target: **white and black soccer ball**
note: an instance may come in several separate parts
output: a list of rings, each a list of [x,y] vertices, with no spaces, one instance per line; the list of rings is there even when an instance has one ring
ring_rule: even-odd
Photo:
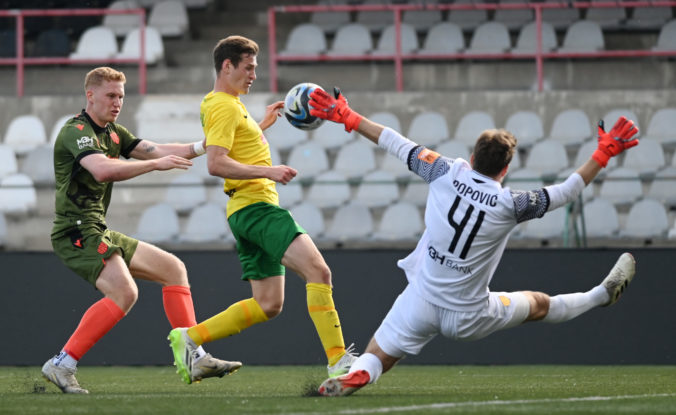
[[[284,115],[291,125],[302,130],[313,130],[320,126],[324,120],[320,118],[311,115],[309,102],[311,93],[316,89],[323,89],[318,85],[306,82],[298,84],[291,88],[287,94],[284,101]]]

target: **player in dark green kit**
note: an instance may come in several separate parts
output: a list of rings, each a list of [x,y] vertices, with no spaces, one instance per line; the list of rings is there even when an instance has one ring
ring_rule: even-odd
[[[100,67],[89,72],[85,78],[86,108],[78,115],[66,122],[58,135],[54,149],[54,166],[56,182],[55,220],[52,232],[52,243],[55,253],[70,269],[93,285],[105,297],[91,306],[84,314],[77,328],[58,355],[48,360],[42,368],[43,376],[66,393],[89,393],[80,386],[75,377],[77,363],[87,351],[123,317],[130,311],[138,296],[138,289],[133,277],[156,282],[162,285],[164,309],[172,328],[196,325],[194,309],[185,266],[177,257],[152,245],[106,228],[105,217],[111,197],[113,182],[126,180],[154,170],[186,169],[193,164],[189,159],[204,154],[204,141],[187,144],[159,144],[136,138],[124,127],[116,123],[123,104],[125,78],[123,73],[107,67]],[[195,351],[195,362],[191,375],[194,380],[233,373],[242,363],[218,360],[201,349]],[[131,162],[119,160],[120,156],[137,159]]]

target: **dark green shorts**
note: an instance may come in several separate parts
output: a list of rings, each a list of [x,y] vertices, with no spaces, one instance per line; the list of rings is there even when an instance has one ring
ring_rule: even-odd
[[[118,251],[123,258],[128,267],[138,245],[138,240],[95,224],[90,225],[82,225],[59,237],[52,237],[52,244],[54,251],[64,264],[78,275],[94,285],[105,264],[105,260]]]
[[[293,218],[288,211],[278,206],[263,202],[259,202],[248,206],[232,214],[228,219],[229,224],[237,243],[237,249],[243,272],[241,279],[246,280],[252,279],[256,280],[285,274],[285,267],[281,264],[281,260],[288,247],[297,235],[307,233]]]

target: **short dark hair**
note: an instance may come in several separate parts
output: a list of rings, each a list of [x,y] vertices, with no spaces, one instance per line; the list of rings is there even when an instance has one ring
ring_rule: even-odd
[[[490,129],[482,132],[475,144],[473,152],[474,159],[473,162],[473,169],[482,174],[491,177],[495,177],[511,162],[517,142],[516,138],[509,132],[503,129]]]
[[[233,35],[220,40],[215,47],[213,51],[214,65],[217,75],[220,71],[223,63],[228,58],[236,68],[242,59],[242,55],[257,55],[259,50],[258,44],[252,40],[242,36]]]

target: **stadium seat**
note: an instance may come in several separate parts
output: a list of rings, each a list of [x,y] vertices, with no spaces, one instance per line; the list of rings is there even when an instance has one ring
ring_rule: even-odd
[[[476,141],[483,131],[487,129],[492,129],[496,128],[493,118],[489,113],[482,111],[471,111],[462,116],[455,131],[454,138],[466,144],[468,147],[473,148]]]
[[[342,206],[337,209],[331,223],[325,233],[325,237],[330,240],[334,240],[338,242],[361,240],[368,238],[373,231],[374,225],[371,213],[367,207],[356,202],[352,202],[347,205]]]
[[[461,52],[465,47],[465,43],[461,28],[457,25],[452,23],[444,22],[435,25],[429,30],[425,39],[422,48],[418,51],[418,55],[452,54]]]
[[[349,11],[332,11],[330,12],[312,12],[310,16],[310,23],[317,25],[326,33],[334,33],[341,27],[350,23],[351,19]],[[321,0],[316,4],[326,6],[335,4],[335,2],[331,0]]]
[[[464,53],[468,55],[504,53],[510,49],[511,45],[510,37],[507,28],[503,23],[492,21],[480,25],[473,33],[468,47]]]
[[[166,0],[154,4],[150,11],[148,19],[148,25],[156,28],[163,37],[179,37],[184,35],[189,30],[189,21],[186,7],[180,0]]]
[[[658,201],[650,199],[644,199],[633,204],[629,211],[624,227],[621,230],[621,235],[629,237],[640,238],[658,238],[665,237],[669,227],[669,223],[667,213],[662,203]]]
[[[356,178],[360,178],[368,172],[375,169],[376,163],[375,164],[374,145],[365,141],[353,141],[340,148],[334,162],[333,169],[341,173],[346,177],[350,179]]]
[[[215,203],[207,203],[198,206],[191,211],[185,226],[184,230],[179,237],[179,241],[190,243],[198,243],[222,241],[226,239],[231,234],[223,208],[219,205]]]
[[[676,20],[672,20],[662,26],[660,30],[658,38],[656,44],[652,49],[654,51],[671,51],[676,50]]]
[[[346,202],[351,197],[350,187],[344,174],[331,170],[321,174],[316,177],[314,182],[310,186],[305,200],[320,208],[334,208]]]
[[[16,57],[16,43],[17,45],[16,37],[16,33],[15,29],[9,29],[5,30],[0,30],[0,58],[11,58]]]
[[[208,169],[208,160],[206,155],[201,156],[191,159],[193,165],[189,168],[188,172],[197,176],[205,183],[213,182],[212,183],[218,182],[220,178],[210,175]]]
[[[662,147],[657,140],[647,139],[641,139],[639,145],[626,151],[622,165],[624,167],[629,168],[638,172],[640,176],[646,177],[653,177],[657,171],[666,165],[665,155]]]
[[[378,41],[375,49],[373,52],[374,55],[388,55],[396,53],[396,29],[394,25],[390,25],[385,27]],[[409,54],[415,52],[419,48],[416,31],[411,25],[405,24],[401,24],[401,54]]]
[[[341,147],[354,139],[356,134],[354,131],[346,133],[344,125],[332,122],[325,122],[312,132],[311,142],[314,142],[326,149],[333,149]]]
[[[523,167],[523,165],[519,151],[515,151],[509,164],[509,170],[511,171],[515,171]]]
[[[566,109],[557,114],[553,122],[548,139],[554,140],[568,147],[574,147],[578,146],[588,139],[592,137],[591,122],[585,112],[580,109]],[[596,131],[593,132],[595,136]]]
[[[134,116],[137,123],[136,135],[158,143],[193,142],[198,138],[205,137],[200,121],[200,105],[202,97],[194,95],[174,95],[169,99],[162,95],[156,96],[149,95],[144,96]]]
[[[608,173],[601,185],[599,195],[603,198],[617,205],[623,205],[631,203],[638,199],[642,196],[642,188],[638,173],[628,168],[620,167]]]
[[[544,176],[548,176],[555,175],[569,166],[566,150],[560,142],[550,139],[546,139],[535,144],[530,150],[525,165],[527,169],[535,171]]]
[[[149,243],[159,243],[175,241],[178,237],[180,231],[179,226],[179,221],[177,213],[169,204],[164,203],[160,203],[148,207],[141,214],[134,237]]]
[[[652,116],[648,124],[647,129],[643,135],[643,138],[648,139],[654,139],[659,141],[664,146],[676,144],[676,108],[659,108]]]
[[[103,26],[107,27],[112,30],[115,35],[119,37],[123,37],[133,30],[139,27],[141,18],[138,14],[107,14],[103,16]],[[136,0],[115,0],[108,7],[109,10],[124,10],[141,8]]]
[[[676,167],[667,167],[657,173],[651,182],[649,189],[646,197],[660,201],[669,207],[676,207]]]
[[[618,108],[611,110],[603,116],[606,131],[609,131],[618,119],[622,116],[624,116],[628,119],[633,121],[639,130],[637,134],[633,137],[640,138],[643,132],[641,128],[641,125],[638,120],[638,117],[635,112],[629,109],[623,108]],[[594,135],[597,133],[594,131]]]
[[[516,46],[511,50],[511,53],[518,54],[532,54],[537,52],[537,27],[536,22],[532,22],[525,25],[520,31],[516,42]],[[556,35],[554,28],[550,23],[542,22],[542,52],[550,52],[558,47]]]
[[[398,117],[393,113],[384,111],[386,112],[377,112],[370,115],[368,117],[372,122],[378,123],[386,127],[392,128],[394,130],[401,133],[402,131],[401,124]]]
[[[1,179],[7,176],[18,172],[18,166],[15,153],[12,147],[4,144],[0,144],[0,179]]]
[[[417,175],[413,175],[412,180],[407,184],[401,197],[401,202],[408,202],[421,207],[426,205],[429,188],[429,184],[424,181]]]
[[[572,24],[566,31],[562,45],[557,52],[566,53],[589,52],[595,52],[604,50],[605,46],[605,42],[601,28],[599,24],[593,21],[582,20]]]
[[[164,60],[164,47],[161,35],[154,27],[148,26],[145,30],[145,60],[148,65],[153,65]],[[121,52],[117,56],[118,59],[139,59],[141,55],[140,48],[140,29],[132,29],[126,36],[123,43]]]
[[[357,11],[356,16],[356,23],[361,24],[368,28],[369,31],[376,33],[382,31],[385,27],[394,23],[394,12],[387,10],[383,10],[381,11]],[[387,5],[391,3],[389,0],[365,0],[361,5]]]
[[[193,173],[183,173],[171,180],[166,192],[165,201],[168,204],[180,214],[184,214],[201,204],[206,202],[207,198],[206,191],[202,178],[198,175]]]
[[[398,185],[395,181],[395,176],[388,172],[380,170],[376,170],[365,175],[358,187],[356,192],[355,199],[359,203],[371,208],[384,207],[398,199],[399,195]]]
[[[53,124],[50,135],[49,141],[50,145],[54,146],[55,143],[59,133],[61,129],[69,119],[74,117],[74,113],[70,115],[65,115],[61,117]]]
[[[305,202],[291,208],[290,211],[295,220],[304,228],[313,239],[321,237],[325,231],[325,225],[323,215],[320,209],[312,203]]]
[[[631,18],[626,21],[625,25],[627,28],[643,30],[658,30],[673,17],[673,13],[671,7],[634,7]]]
[[[3,143],[11,147],[17,156],[21,157],[36,147],[46,143],[46,135],[45,128],[40,118],[34,115],[22,115],[12,119],[9,124],[5,133]]]
[[[526,24],[534,19],[534,13],[532,9],[526,8],[521,9],[498,9],[494,11],[493,21],[499,22],[505,25],[509,30],[514,31],[519,29]],[[499,4],[506,4],[515,3],[524,4],[523,0],[500,0]]]
[[[279,184],[276,185],[276,189],[278,193],[280,206],[287,208],[297,204],[303,200],[303,190],[302,186],[300,182],[293,181],[285,185]]]
[[[445,118],[441,113],[434,111],[425,111],[415,115],[411,122],[407,135],[408,138],[421,145],[428,146],[433,146],[450,137],[447,123]]]
[[[35,43],[35,47],[32,55],[36,57],[68,57],[71,51],[70,40],[66,32],[60,29],[49,29],[41,32],[38,36]]]
[[[53,147],[47,144],[45,144],[35,148],[29,152],[28,152],[22,165],[21,172],[30,177],[35,184],[53,184],[55,181]]]
[[[323,172],[329,170],[329,162],[325,150],[317,143],[313,141],[310,141],[293,147],[288,157],[287,164],[298,171],[298,175],[296,179],[310,179]]]
[[[513,172],[509,172],[505,180],[505,185],[514,190],[525,190],[525,191],[541,189],[544,185],[539,172],[526,168]]]
[[[587,9],[585,19],[591,21],[598,23],[603,29],[617,29],[621,28],[627,16],[624,7],[592,7]],[[607,3],[607,0],[591,0],[593,6],[593,3]]]
[[[395,179],[409,179],[412,177],[412,173],[408,169],[406,163],[402,161],[393,155],[386,153],[383,155],[379,165],[379,169],[389,173],[395,177]]]
[[[330,56],[345,55],[360,55],[370,53],[373,49],[373,41],[370,33],[367,27],[358,23],[353,23],[339,28],[336,33],[330,49],[326,54]]]
[[[103,26],[97,26],[86,29],[78,40],[75,52],[71,53],[69,57],[74,60],[101,59],[105,59],[114,58],[118,52],[117,42],[114,34],[111,29]]]
[[[442,14],[441,10],[407,10],[402,13],[402,22],[411,26],[418,32],[426,32],[434,26],[442,21]]]
[[[0,181],[0,211],[8,215],[24,216],[35,210],[37,203],[37,194],[32,180],[27,175],[20,173],[15,173],[4,177]]]
[[[461,158],[469,162],[470,158],[470,152],[466,143],[454,139],[452,140],[448,140],[441,143],[435,148],[435,151],[443,156],[454,159],[457,158]]]
[[[309,136],[308,132],[294,127],[285,119],[279,119],[264,132],[266,139],[276,148],[282,151],[287,150],[307,140]]]
[[[555,30],[565,30],[576,21],[579,20],[580,16],[579,9],[571,7],[570,8],[567,0],[545,0],[545,3],[557,3],[566,6],[561,8],[542,8],[542,20],[549,23],[554,27]]]
[[[524,223],[521,234],[524,238],[528,238],[544,240],[552,239],[561,237],[566,229],[567,211],[564,207],[552,211],[548,211],[542,218],[535,218]]]
[[[455,10],[449,10],[447,21],[457,25],[464,31],[472,31],[480,25],[488,20],[488,11],[484,9],[459,9]],[[459,5],[470,4],[475,4],[474,0],[457,0],[453,3]]]
[[[373,236],[375,240],[392,241],[412,241],[417,240],[424,230],[424,226],[419,209],[414,204],[406,202],[397,202],[387,207],[384,212],[380,221],[377,226]]]
[[[304,23],[294,27],[293,28],[287,40],[285,48],[279,52],[280,56],[298,55],[311,56],[317,56],[323,53],[327,50],[327,45],[324,33],[319,26],[311,23]]]
[[[544,136],[544,131],[542,121],[538,114],[532,111],[517,111],[509,116],[506,122],[505,129],[513,134],[517,138],[519,147],[526,149],[533,145],[536,141],[541,140]]]
[[[611,201],[601,198],[596,198],[589,203],[586,203],[583,208],[583,213],[586,235],[592,238],[607,238],[615,236],[619,230],[619,218],[617,210]],[[578,222],[582,219],[579,217]]]

